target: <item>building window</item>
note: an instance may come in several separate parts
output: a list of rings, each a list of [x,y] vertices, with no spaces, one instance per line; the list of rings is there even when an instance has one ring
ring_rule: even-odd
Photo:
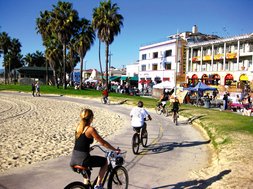
[[[172,55],[172,50],[166,50],[165,53],[165,57],[173,56]]]
[[[171,62],[165,62],[164,65],[164,69],[167,70],[171,70]]]
[[[146,60],[147,56],[146,58],[146,54],[142,54],[142,60]]]
[[[141,71],[146,71],[146,65],[141,65]]]
[[[153,54],[153,58],[158,58],[158,52],[154,52]]]
[[[157,70],[158,69],[158,65],[157,64],[153,64],[152,66],[152,70]]]

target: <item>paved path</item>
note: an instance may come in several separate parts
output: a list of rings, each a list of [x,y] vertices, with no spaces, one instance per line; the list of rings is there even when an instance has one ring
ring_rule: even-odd
[[[130,184],[128,189],[174,188],[181,188],[194,186],[197,183],[189,179],[189,175],[190,171],[199,169],[207,166],[209,156],[208,141],[201,136],[201,134],[184,120],[180,118],[178,127],[171,122],[171,118],[158,115],[151,109],[150,112],[153,120],[148,122],[149,145],[146,149],[141,148],[142,152],[141,155],[133,155],[131,148],[131,139],[133,132],[130,124],[129,113],[132,107],[123,106],[118,104],[104,105],[96,101],[87,100],[78,98],[60,97],[54,99],[81,103],[103,108],[109,109],[114,112],[120,113],[129,120],[127,128],[124,132],[119,135],[113,137],[110,141],[113,145],[118,146],[123,150],[127,150],[126,164],[125,165],[128,171]],[[29,165],[23,168],[13,169],[0,176],[0,189],[49,189],[47,188],[61,189],[69,183],[75,180],[82,180],[81,176],[71,171],[69,164],[70,157],[61,157],[56,159],[41,162],[33,165]],[[96,170],[92,173],[96,175]],[[43,96],[39,98],[47,98]]]

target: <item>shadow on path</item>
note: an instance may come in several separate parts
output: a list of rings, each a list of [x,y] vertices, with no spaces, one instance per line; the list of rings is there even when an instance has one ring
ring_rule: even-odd
[[[184,182],[180,182],[172,185],[161,186],[152,188],[153,189],[157,189],[168,188],[168,187],[172,189],[181,189],[185,188],[190,189],[205,189],[209,186],[210,186],[215,182],[221,180],[223,177],[231,172],[231,170],[225,170],[219,173],[219,174],[209,178],[205,180],[193,180]]]
[[[179,147],[189,147],[201,145],[210,143],[210,140],[206,140],[208,141],[184,141],[179,143],[177,142],[170,142],[154,144],[149,145],[149,146],[142,151],[142,152],[146,152],[144,154],[148,155],[149,154],[153,154],[162,153],[173,150],[174,148]]]

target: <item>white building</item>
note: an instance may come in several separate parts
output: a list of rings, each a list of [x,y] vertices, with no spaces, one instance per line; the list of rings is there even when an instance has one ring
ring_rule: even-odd
[[[143,83],[145,85],[149,85],[149,83],[157,84],[163,81],[170,81],[175,83],[176,82],[175,78],[176,74],[176,70],[178,73],[180,69],[179,63],[180,57],[177,55],[180,54],[181,40],[173,39],[169,39],[165,41],[152,44],[143,46],[139,48],[139,85],[138,87],[139,89],[143,87]]]
[[[210,85],[233,86],[238,89],[238,83],[245,83],[253,81],[253,33],[249,34],[238,36],[222,39],[213,40],[204,42],[188,44],[187,46],[186,67],[186,76],[189,83],[195,83],[200,80],[205,83]]]

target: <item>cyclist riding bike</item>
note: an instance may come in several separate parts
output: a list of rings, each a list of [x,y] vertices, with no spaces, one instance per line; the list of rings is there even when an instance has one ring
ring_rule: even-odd
[[[103,100],[105,104],[107,103],[109,94],[107,89],[104,89],[102,92]]]
[[[141,128],[145,130],[146,130],[146,125],[145,121],[148,117],[149,120],[153,120],[152,119],[150,115],[147,111],[147,110],[143,108],[143,104],[144,105],[142,101],[139,101],[137,105],[137,107],[135,107],[131,110],[130,114],[131,118],[131,124],[133,128],[134,131],[140,132],[140,130]]]
[[[179,110],[180,103],[176,95],[174,98],[174,102],[173,100],[171,104],[172,108],[171,111],[173,112],[173,116],[177,114]]]
[[[166,105],[168,100],[169,100],[170,95],[174,92],[174,88],[172,91],[169,91],[169,89],[165,89],[163,93],[160,98],[158,105],[160,108],[164,109]]]
[[[120,153],[120,149],[117,149],[114,147],[100,136],[95,128],[91,126],[94,116],[92,110],[88,109],[82,109],[80,115],[81,120],[79,124],[76,128],[75,137],[75,142],[74,147],[71,158],[70,166],[73,167],[77,165],[85,167],[100,167],[100,170],[98,174],[98,177],[96,185],[93,189],[102,189],[102,186],[101,186],[103,178],[106,172],[108,167],[108,163],[106,158],[101,156],[91,155],[90,152],[90,145],[93,143],[94,139],[100,143],[103,146],[111,150],[116,151],[116,153]]]

